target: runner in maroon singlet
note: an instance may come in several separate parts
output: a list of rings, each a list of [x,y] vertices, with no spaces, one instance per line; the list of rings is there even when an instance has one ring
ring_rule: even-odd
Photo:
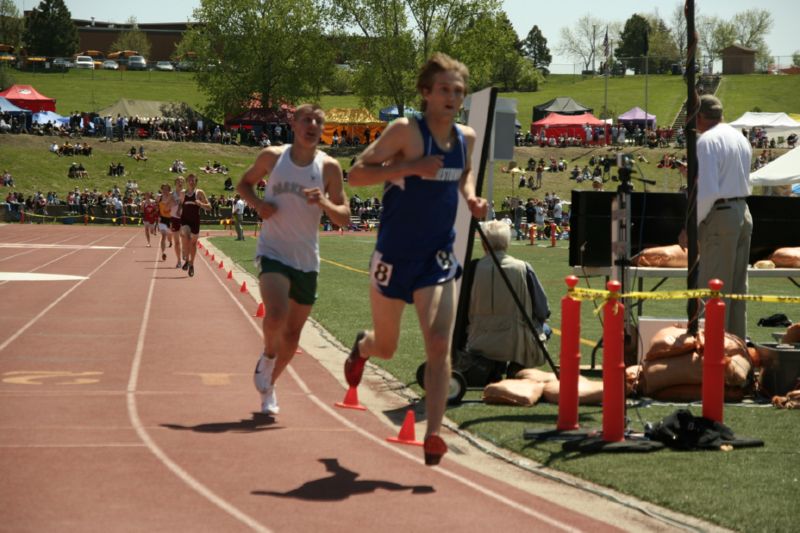
[[[189,174],[186,178],[187,188],[183,195],[183,199],[180,222],[181,223],[180,234],[182,246],[186,257],[186,262],[183,270],[187,270],[190,277],[194,276],[194,269],[193,265],[197,248],[197,240],[199,236],[200,226],[200,209],[206,210],[210,210],[211,207],[203,190],[197,188],[197,177],[193,174]]]
[[[158,221],[158,211],[156,202],[153,200],[151,191],[147,191],[144,195],[144,199],[142,202],[142,207],[143,221],[147,243],[147,247],[151,247],[151,234],[156,235],[156,225]]]

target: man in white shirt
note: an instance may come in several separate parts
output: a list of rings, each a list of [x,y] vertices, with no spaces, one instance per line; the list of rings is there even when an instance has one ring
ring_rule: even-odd
[[[748,290],[747,270],[749,257],[752,228],[752,219],[745,200],[753,190],[749,179],[752,151],[750,144],[738,130],[722,122],[723,107],[720,101],[712,95],[702,95],[697,118],[697,131],[702,134],[697,141],[698,174],[697,189],[697,208],[699,260],[698,288],[706,288],[709,280],[717,278],[724,282],[723,292],[744,295]],[[726,330],[744,339],[746,335],[746,302],[727,300]]]
[[[238,193],[237,193],[233,207],[233,215],[237,236],[236,240],[244,242],[245,238],[242,224],[245,204]]]

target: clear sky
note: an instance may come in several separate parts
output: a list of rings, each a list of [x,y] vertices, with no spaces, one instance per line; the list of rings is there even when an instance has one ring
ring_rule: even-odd
[[[684,2],[680,0],[616,0],[612,1],[596,0],[503,0],[503,6],[520,37],[524,37],[534,25],[538,25],[547,39],[551,53],[558,44],[561,28],[589,13],[600,20],[625,22],[633,13],[653,13],[657,8],[662,18],[668,21],[675,6]],[[64,0],[74,18],[87,19],[94,17],[99,21],[124,22],[131,16],[135,16],[139,22],[181,22],[191,19],[193,9],[199,5],[199,0],[136,0],[132,2],[116,0]],[[769,9],[775,22],[772,30],[766,37],[766,41],[774,56],[789,56],[800,48],[797,26],[800,17],[800,0],[696,0],[698,14],[712,15],[728,18],[739,12],[754,8]],[[39,0],[14,0],[20,10],[31,9],[39,4]],[[570,59],[558,56],[553,52],[553,64],[574,63]]]

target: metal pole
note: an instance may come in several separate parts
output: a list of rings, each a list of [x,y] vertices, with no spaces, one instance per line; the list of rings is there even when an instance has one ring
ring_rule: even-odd
[[[685,9],[685,15],[687,23],[687,49],[686,72],[687,93],[685,130],[687,147],[687,182],[688,194],[686,227],[688,243],[688,258],[687,287],[690,291],[698,287],[699,268],[699,253],[697,239],[697,178],[698,166],[696,148],[696,114],[699,107],[698,97],[695,88],[695,62],[698,40],[698,36],[695,29],[695,0],[686,0]],[[698,303],[696,299],[689,299],[687,303],[688,329],[690,333],[696,334],[698,329]]]

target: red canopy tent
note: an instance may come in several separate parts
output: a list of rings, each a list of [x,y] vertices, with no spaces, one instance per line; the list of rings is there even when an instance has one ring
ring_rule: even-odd
[[[50,111],[55,112],[55,100],[42,95],[30,85],[14,85],[5,91],[0,92],[0,96],[4,97],[16,106],[29,110],[33,112]]]
[[[534,137],[538,138],[540,130],[544,130],[546,139],[552,137],[557,138],[561,136],[585,139],[585,126],[588,125],[593,129],[597,126],[603,128],[604,133],[607,134],[607,124],[602,120],[597,118],[590,113],[585,113],[577,115],[563,115],[556,113],[550,113],[543,119],[531,123],[531,132]],[[591,138],[586,140],[591,143]]]

